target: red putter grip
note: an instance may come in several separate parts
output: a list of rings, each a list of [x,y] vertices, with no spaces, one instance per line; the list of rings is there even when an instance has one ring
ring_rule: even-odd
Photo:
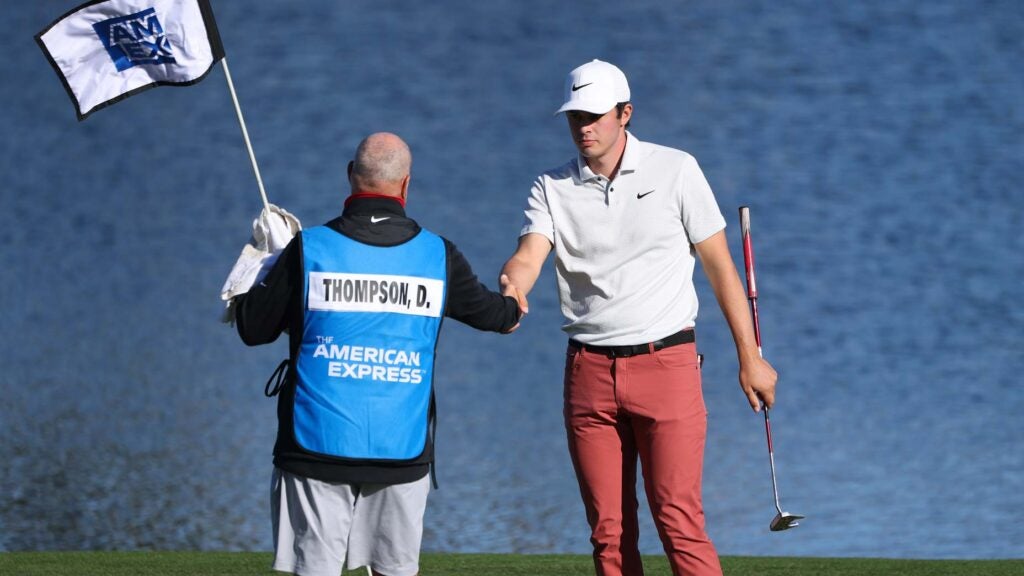
[[[743,247],[743,251],[746,275],[747,291],[747,295],[749,299],[753,299],[757,298],[757,291],[754,267],[754,258],[752,244],[750,234],[750,220],[749,207],[745,206],[741,206],[739,210]]]

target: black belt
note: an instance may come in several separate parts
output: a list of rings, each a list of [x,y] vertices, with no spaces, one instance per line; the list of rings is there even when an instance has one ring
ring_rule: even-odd
[[[570,339],[569,344],[574,347],[613,358],[623,358],[651,353],[668,347],[695,342],[695,333],[693,329],[689,328],[653,342],[645,344],[614,346],[603,346],[586,344]]]

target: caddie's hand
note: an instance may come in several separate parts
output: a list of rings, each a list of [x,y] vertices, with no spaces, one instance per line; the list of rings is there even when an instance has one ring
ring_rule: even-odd
[[[773,367],[761,357],[753,357],[748,360],[741,362],[739,377],[741,387],[749,402],[751,407],[755,412],[759,412],[763,403],[766,407],[770,408],[774,405],[777,374]]]

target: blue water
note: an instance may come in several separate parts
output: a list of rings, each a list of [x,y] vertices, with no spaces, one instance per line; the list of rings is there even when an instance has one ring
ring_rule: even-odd
[[[379,129],[398,132],[415,154],[409,213],[456,243],[489,285],[515,243],[533,176],[574,154],[562,119],[554,117],[566,71],[594,57],[615,61],[629,75],[636,109],[632,130],[642,139],[682,148],[697,156],[718,198],[738,257],[737,206],[752,206],[765,353],[782,375],[772,422],[783,506],[809,517],[796,531],[768,533],[774,511],[762,419],[750,412],[735,380],[736,362],[728,332],[701,272],[696,276],[703,306],[698,326],[710,418],[704,500],[711,534],[722,554],[952,558],[1024,558],[1024,390],[1024,312],[1021,307],[1024,131],[1024,4],[1015,1],[709,2],[558,3],[503,0],[480,2],[213,1],[268,195],[312,226],[336,215],[347,192],[343,168],[361,137]],[[261,386],[285,351],[285,343],[249,350],[218,320],[220,287],[261,204],[220,67],[191,89],[163,88],[133,97],[78,124],[69,99],[31,37],[75,3],[47,0],[8,6],[0,20],[1,129],[0,296],[4,369],[0,378],[0,549],[270,549],[267,496],[275,416]],[[505,338],[446,322],[439,360],[439,489],[430,496],[424,547],[435,552],[588,552],[587,530],[562,435],[560,371],[564,341],[550,262],[531,297],[531,314],[519,333]],[[644,508],[643,550],[658,554],[660,545]]]

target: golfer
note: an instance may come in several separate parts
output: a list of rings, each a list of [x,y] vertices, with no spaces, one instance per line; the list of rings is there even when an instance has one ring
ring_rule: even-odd
[[[696,349],[694,328],[699,306],[691,276],[699,258],[731,330],[739,360],[739,383],[753,410],[773,403],[776,372],[758,353],[744,293],[724,235],[725,220],[695,159],[685,152],[641,141],[626,129],[634,113],[626,77],[616,66],[596,59],[573,70],[565,81],[564,104],[555,113],[564,113],[579,155],[563,165],[538,176],[531,190],[517,250],[502,268],[502,281],[529,293],[553,248],[559,294],[568,340],[564,374],[564,415],[569,449],[591,531],[596,573],[602,576],[643,575],[638,545],[636,474],[638,456],[654,521],[674,575],[719,575],[722,568],[706,531],[700,490],[707,421],[701,386],[701,361]]]
[[[395,134],[379,133],[363,139],[347,169],[352,191],[341,216],[324,225],[303,231],[288,244],[265,279],[240,298],[237,310],[238,333],[247,345],[267,344],[288,331],[290,356],[278,401],[278,424],[271,497],[275,570],[309,576],[338,576],[347,557],[348,569],[369,565],[378,576],[411,576],[417,574],[430,467],[433,461],[434,389],[434,354],[443,315],[478,329],[507,333],[517,328],[520,311],[517,299],[490,291],[478,281],[467,261],[451,242],[422,228],[404,212],[410,180],[411,154],[406,144]]]

